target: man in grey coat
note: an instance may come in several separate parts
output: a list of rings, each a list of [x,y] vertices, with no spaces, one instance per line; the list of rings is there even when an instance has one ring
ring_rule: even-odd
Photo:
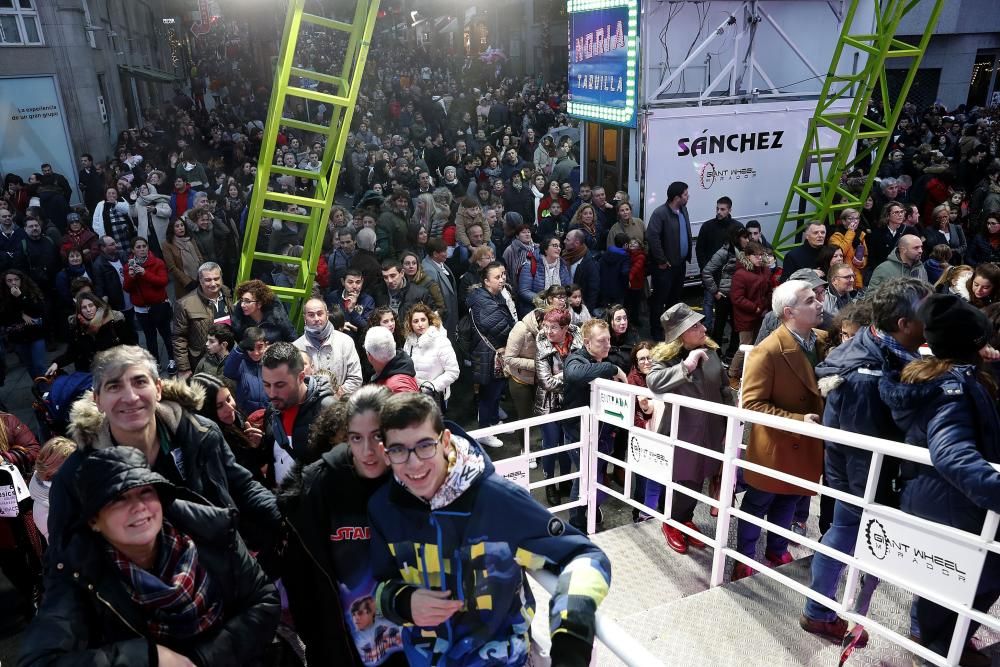
[[[653,210],[646,232],[646,237],[649,247],[649,260],[652,270],[653,293],[650,308],[650,326],[652,338],[659,340],[663,334],[660,318],[665,309],[680,301],[687,263],[691,259],[693,244],[689,213],[686,207],[689,196],[687,183],[673,181],[667,189],[666,203]]]
[[[444,302],[444,312],[440,313],[444,327],[451,336],[455,333],[459,316],[458,311],[457,283],[453,271],[445,265],[447,258],[447,247],[441,239],[437,238],[428,239],[426,246],[427,255],[422,261],[422,267],[426,275],[439,285]]]

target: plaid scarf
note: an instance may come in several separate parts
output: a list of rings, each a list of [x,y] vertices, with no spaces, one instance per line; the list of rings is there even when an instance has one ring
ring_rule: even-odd
[[[209,629],[221,620],[223,612],[221,601],[212,601],[210,593],[211,583],[207,572],[198,562],[197,549],[191,538],[180,533],[164,519],[156,565],[152,572],[139,567],[112,546],[107,545],[112,561],[124,579],[125,586],[131,598],[141,608],[151,638],[158,642],[190,639]]]

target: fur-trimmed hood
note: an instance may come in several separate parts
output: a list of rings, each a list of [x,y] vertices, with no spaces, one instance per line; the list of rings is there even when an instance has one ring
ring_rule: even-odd
[[[99,410],[94,400],[93,390],[87,392],[73,404],[70,413],[69,435],[79,449],[104,449],[112,446],[109,425],[104,413]],[[156,409],[157,418],[162,419],[170,432],[175,431],[179,423],[184,410],[195,412],[200,409],[205,397],[204,389],[199,386],[191,385],[179,380],[165,380],[162,384],[162,397]]]

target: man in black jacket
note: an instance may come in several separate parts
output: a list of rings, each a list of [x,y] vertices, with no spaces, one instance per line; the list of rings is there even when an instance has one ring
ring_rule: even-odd
[[[295,463],[306,465],[315,461],[324,452],[310,450],[308,437],[310,427],[324,409],[334,404],[335,400],[327,385],[320,385],[316,378],[305,376],[302,353],[292,343],[278,342],[268,347],[261,360],[261,373],[264,389],[271,403],[264,416],[264,432],[260,446],[273,455],[268,477],[276,484],[280,485]]]
[[[133,326],[135,318],[134,311],[130,296],[124,289],[124,272],[127,267],[127,253],[120,249],[114,238],[106,235],[100,238],[99,245],[101,253],[94,261],[92,275],[96,294],[108,302],[112,309],[122,312],[128,322]]]
[[[566,360],[563,372],[564,380],[563,410],[589,405],[591,387],[590,383],[596,379],[614,379],[627,384],[627,377],[624,370],[606,360],[611,348],[611,336],[609,326],[604,320],[593,319],[583,324],[582,331],[584,347],[571,353]],[[602,423],[598,440],[599,452],[610,453],[613,444],[612,430]],[[580,439],[579,420],[570,418],[562,424],[568,442],[576,442]],[[570,523],[578,528],[584,525],[584,508],[575,508],[571,513]],[[573,499],[578,498],[579,482],[576,478],[569,496]],[[575,464],[579,468],[579,449],[569,453]],[[599,466],[598,478],[606,477],[606,467]],[[601,523],[602,516],[599,507],[597,523]],[[599,492],[598,503],[605,497]]]
[[[818,268],[818,254],[825,244],[826,236],[826,227],[822,221],[815,220],[808,223],[803,234],[803,241],[801,245],[793,249],[786,254],[783,261],[782,282],[789,279],[792,274],[803,268],[811,269]]]
[[[103,200],[105,196],[104,184],[101,175],[97,171],[93,161],[93,157],[88,153],[83,153],[80,158],[81,168],[78,175],[78,185],[85,204],[89,212],[92,213],[99,202]]]
[[[395,314],[401,327],[401,320],[416,303],[422,303],[433,308],[433,303],[427,290],[423,287],[409,282],[403,273],[402,266],[398,259],[387,259],[382,262],[382,273],[383,281],[374,294],[376,306],[388,306]]]
[[[649,246],[649,263],[652,275],[653,291],[650,307],[650,328],[652,337],[656,340],[662,339],[663,331],[659,320],[665,309],[680,301],[687,263],[691,258],[693,242],[689,215],[686,207],[689,197],[687,183],[673,182],[667,188],[666,203],[655,209],[650,218],[646,232],[646,239]]]
[[[697,237],[695,250],[699,271],[702,271],[715,252],[719,250],[727,241],[729,237],[729,230],[733,224],[740,224],[731,216],[732,200],[724,195],[717,200],[715,217],[702,223]],[[704,292],[703,306],[704,324],[709,331],[713,331],[715,298],[711,291],[706,288]]]

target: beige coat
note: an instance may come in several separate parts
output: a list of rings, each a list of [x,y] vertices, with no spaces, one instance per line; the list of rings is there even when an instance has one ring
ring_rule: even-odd
[[[535,373],[536,339],[540,325],[541,309],[536,309],[526,314],[521,320],[516,323],[509,334],[507,344],[504,351],[504,360],[511,377],[516,381],[526,385],[535,385]]]
[[[781,326],[752,351],[747,360],[742,388],[743,406],[747,409],[803,422],[806,414],[823,415],[824,404],[813,369],[800,346],[785,326]],[[753,424],[746,454],[747,461],[761,465],[805,479],[818,482],[823,471],[824,448],[823,441]],[[814,495],[811,491],[746,470],[745,481],[760,491],[783,494]],[[825,356],[827,345],[827,334],[816,329],[817,339],[816,349],[820,362]]]

